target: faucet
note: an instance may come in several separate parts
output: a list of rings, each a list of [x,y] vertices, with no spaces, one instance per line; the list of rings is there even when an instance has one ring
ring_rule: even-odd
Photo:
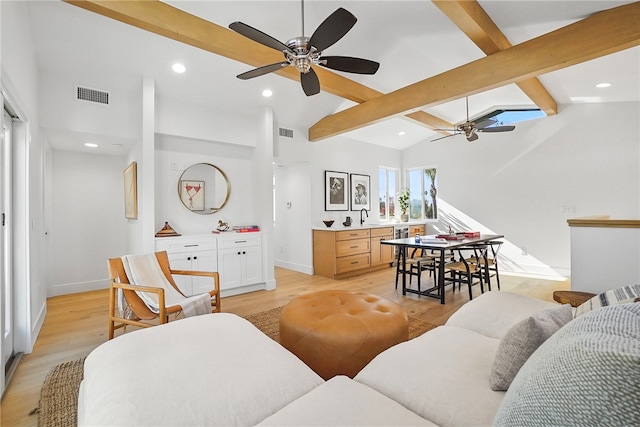
[[[366,209],[367,208],[362,208],[360,212],[360,225],[363,225],[365,221],[362,214],[365,213],[367,218],[368,218],[368,213]]]

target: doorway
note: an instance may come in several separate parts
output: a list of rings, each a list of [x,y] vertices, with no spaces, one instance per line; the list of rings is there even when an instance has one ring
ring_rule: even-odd
[[[12,168],[13,115],[5,107],[3,111],[2,130],[0,137],[0,290],[1,294],[0,341],[0,349],[3,371],[2,392],[5,389],[17,363],[15,356],[14,331],[14,296],[11,271],[12,254],[11,237],[11,200]]]

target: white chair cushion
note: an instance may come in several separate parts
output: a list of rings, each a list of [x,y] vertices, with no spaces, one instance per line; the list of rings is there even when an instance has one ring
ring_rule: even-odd
[[[403,405],[410,410],[440,426],[482,426],[491,424],[504,393],[490,390],[489,377],[499,341],[465,329],[449,326],[441,326],[419,337],[392,347],[374,358],[354,379],[378,391]]]
[[[284,408],[262,422],[259,426],[434,426],[436,425],[410,411],[398,403],[372,389],[345,376],[336,376]]]
[[[557,303],[549,302],[505,291],[491,291],[484,293],[465,304],[448,319],[446,325],[459,327],[471,330],[489,337],[501,339],[512,326],[536,312],[547,309],[559,307]]]
[[[323,380],[295,356],[261,332],[247,320],[232,314],[218,313],[193,317],[125,334],[103,344],[94,350],[85,361],[85,373],[79,398],[79,426],[193,426],[216,425],[254,425],[321,384]]]

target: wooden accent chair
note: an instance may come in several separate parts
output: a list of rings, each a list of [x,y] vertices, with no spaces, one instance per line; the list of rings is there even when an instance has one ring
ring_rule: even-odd
[[[160,324],[167,323],[171,314],[177,314],[182,310],[180,305],[165,306],[164,288],[156,287],[131,285],[121,258],[113,258],[108,260],[108,267],[111,284],[109,292],[109,339],[113,339],[115,330],[130,325],[141,327],[154,326],[153,320],[158,319]],[[184,296],[173,279],[172,275],[183,275],[213,277],[213,288],[210,292],[212,312],[220,312],[220,297],[219,274],[215,272],[210,272],[183,270],[174,270],[170,268],[168,256],[166,250],[165,251],[154,252],[162,271],[169,282],[178,292]],[[159,306],[159,313],[155,313],[147,307],[136,291],[156,293],[158,298]],[[123,291],[124,298],[132,314],[130,319],[128,315],[121,316],[118,308],[117,295],[119,289]]]

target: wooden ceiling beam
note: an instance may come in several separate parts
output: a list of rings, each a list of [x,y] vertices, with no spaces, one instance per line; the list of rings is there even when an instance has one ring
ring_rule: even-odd
[[[406,114],[421,108],[428,107],[451,101],[581,63],[640,45],[640,1],[597,13],[575,23],[472,62],[373,99],[322,119],[309,129],[309,141],[317,141],[378,122],[387,118]]]
[[[256,67],[283,61],[283,54],[275,50],[253,41],[229,29],[198,17],[160,1],[69,0],[63,0],[68,3],[104,16],[165,37]],[[322,67],[313,67],[319,78],[322,90],[353,102],[360,103],[379,97],[384,94],[340,75]],[[418,111],[407,115],[407,119],[429,128],[452,128],[453,124],[422,111]],[[274,73],[296,81],[300,81],[299,72],[293,67],[285,67]]]
[[[487,55],[512,47],[510,42],[477,1],[432,0],[435,5],[453,22]],[[556,115],[558,111],[557,103],[536,76],[516,83],[516,84],[547,116]]]

